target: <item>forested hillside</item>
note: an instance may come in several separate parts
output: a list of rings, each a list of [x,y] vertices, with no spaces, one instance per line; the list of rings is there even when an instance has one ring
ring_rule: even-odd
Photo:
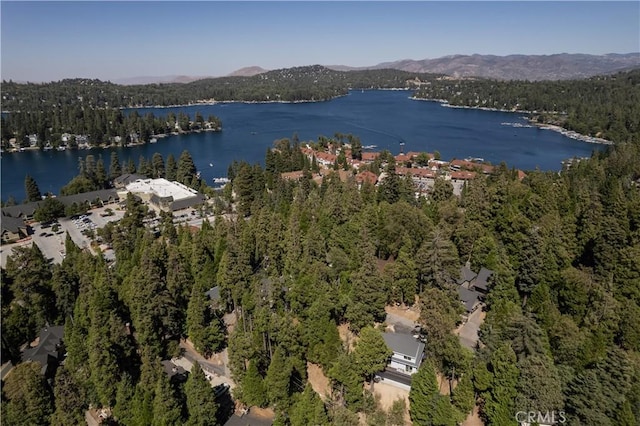
[[[184,84],[179,83],[136,85],[121,85],[89,79],[69,79],[56,82],[37,84],[24,84],[4,81],[2,85],[3,111],[37,111],[45,109],[76,105],[95,108],[110,108],[192,104],[202,101],[299,101],[325,100],[347,94],[348,88],[412,88],[406,81],[418,77],[426,79],[436,77],[432,74],[412,73],[396,70],[371,70],[347,72],[336,71],[317,65],[275,70],[249,77],[225,77],[204,79]]]
[[[94,146],[104,143],[128,144],[133,133],[145,142],[150,135],[166,133],[175,129],[174,123],[187,123],[180,129],[189,131],[189,119],[203,124],[202,117],[180,117],[167,120],[152,115],[127,117],[120,109],[130,107],[184,105],[218,101],[271,102],[323,101],[347,94],[350,89],[406,88],[414,90],[417,98],[444,100],[452,105],[526,111],[531,111],[534,120],[539,123],[557,124],[579,133],[627,143],[640,137],[640,70],[580,80],[554,81],[501,81],[475,78],[459,79],[432,74],[413,73],[391,69],[348,71],[336,71],[317,65],[271,71],[250,77],[226,77],[200,80],[185,84],[178,83],[125,86],[97,80],[75,79],[43,84],[21,84],[5,81],[2,85],[2,109],[11,113],[2,117],[2,148],[9,149],[9,139],[16,138],[18,143],[28,144],[27,135],[37,135],[39,146],[58,146],[64,133],[87,135]],[[208,117],[215,129],[221,125],[217,117]],[[121,136],[119,142],[114,142],[115,136]]]
[[[184,385],[168,382],[159,362],[177,354],[179,339],[188,337],[202,354],[228,347],[236,398],[246,404],[274,408],[277,424],[357,424],[359,412],[369,425],[398,424],[398,416],[384,413],[364,385],[378,366],[379,335],[370,327],[384,320],[386,303],[417,303],[427,340],[427,360],[414,378],[410,412],[415,424],[455,425],[467,416],[476,401],[488,425],[514,425],[516,411],[563,411],[569,425],[636,425],[640,417],[640,142],[635,136],[632,143],[621,143],[560,173],[531,172],[522,182],[506,167],[470,182],[459,199],[442,180],[429,198],[414,199],[409,182],[394,175],[393,161],[386,166],[389,177],[377,187],[329,176],[319,186],[311,180],[309,163],[294,144],[282,140],[268,155],[265,168],[240,162],[230,169],[232,182],[216,204],[223,214],[234,205],[239,216],[220,216],[196,230],[164,220],[158,236],[143,227],[146,209],[130,196],[124,219],[100,232],[117,252],[114,265],[78,249],[67,238],[67,256],[61,265],[50,265],[37,248],[18,250],[2,272],[2,357],[17,360],[20,345],[31,340],[45,323],[65,325],[66,362],[58,370],[52,391],[26,363],[16,368],[3,387],[2,424],[78,424],[87,406],[111,407],[115,425],[211,424],[217,409],[203,375],[194,371]],[[456,290],[460,267],[468,259],[475,271],[484,266],[494,271],[481,333],[481,348],[474,352],[462,347],[453,332],[463,312]],[[307,383],[307,362],[318,363],[330,381],[331,396],[323,402]],[[205,291],[218,284],[226,312],[234,312],[238,321],[231,331],[224,328],[219,311],[210,309]],[[436,371],[452,381],[453,394],[441,396],[434,385]],[[345,325],[360,337],[352,349],[343,344],[336,326]],[[281,180],[280,172],[305,170],[299,182]],[[381,269],[378,260],[390,261]]]
[[[532,111],[535,120],[541,123],[557,124],[582,134],[605,138],[617,142],[630,142],[640,140],[640,69],[607,76],[600,76],[582,80],[528,82],[530,81],[503,81],[480,79],[452,80],[436,80],[427,85],[422,86],[416,93],[416,97],[421,98],[444,100],[452,105],[526,111]]]
[[[127,86],[86,79],[72,79],[43,84],[21,84],[5,81],[2,85],[2,109],[10,113],[2,116],[1,131],[2,149],[11,149],[10,140],[15,137],[18,147],[29,147],[28,135],[36,135],[39,149],[48,146],[55,148],[62,145],[73,148],[75,144],[62,139],[65,134],[86,136],[90,145],[127,145],[131,143],[148,142],[152,136],[166,134],[176,131],[196,131],[206,128],[219,129],[223,126],[217,117],[211,116],[206,120],[197,112],[193,118],[181,113],[178,117],[171,113],[165,118],[149,113],[142,117],[136,112],[127,115],[121,108],[132,107],[181,105],[227,101],[261,102],[280,101],[292,102],[303,101],[323,101],[347,94],[350,88],[415,88],[414,78],[431,79],[433,75],[411,73],[395,70],[360,71],[347,73],[335,71],[319,66],[310,66],[276,70],[251,77],[228,77],[198,80],[187,84],[156,84]]]

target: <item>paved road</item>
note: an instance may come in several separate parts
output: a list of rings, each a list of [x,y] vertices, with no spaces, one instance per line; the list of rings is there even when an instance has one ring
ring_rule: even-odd
[[[224,378],[224,382],[229,383],[232,388],[236,386],[231,377],[229,369],[224,365],[218,365],[209,361],[197,352],[192,346],[181,340],[180,343],[180,347],[184,350],[183,357],[193,364],[197,362],[200,364],[204,371]]]

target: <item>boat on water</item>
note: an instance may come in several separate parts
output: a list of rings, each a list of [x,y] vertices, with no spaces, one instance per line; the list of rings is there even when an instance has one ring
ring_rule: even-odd
[[[223,177],[219,177],[217,178],[213,178],[213,183],[221,184],[225,184],[230,182],[231,181],[227,178]]]
[[[362,147],[364,148],[362,149],[373,149],[377,148],[377,145],[367,145]]]
[[[158,139],[157,141],[157,138],[151,138],[149,142],[152,143],[157,143]]]
[[[212,167],[213,167],[213,163],[209,163],[209,166]]]

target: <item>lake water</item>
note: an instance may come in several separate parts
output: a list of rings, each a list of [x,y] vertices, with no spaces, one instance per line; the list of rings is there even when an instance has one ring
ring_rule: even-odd
[[[173,108],[149,108],[137,109],[142,114],[151,111],[156,115],[182,111],[193,117],[198,110],[205,118],[209,113],[220,117],[223,123],[223,131],[219,133],[207,132],[197,134],[170,136],[153,144],[124,148],[60,151],[29,151],[18,153],[3,153],[1,161],[1,196],[4,201],[12,194],[19,202],[24,199],[24,178],[27,173],[35,178],[42,192],[56,193],[78,173],[78,158],[90,154],[101,156],[108,168],[112,149],[117,151],[122,165],[132,158],[137,165],[140,155],[150,158],[157,151],[166,159],[170,153],[177,159],[185,148],[190,152],[203,178],[211,185],[213,177],[225,177],[229,164],[235,160],[264,164],[265,151],[279,138],[291,138],[296,132],[301,141],[316,140],[320,135],[331,136],[336,132],[356,134],[364,145],[377,145],[376,150],[389,149],[394,155],[400,152],[402,142],[404,151],[439,151],[444,159],[479,157],[494,164],[504,161],[508,166],[526,170],[560,170],[562,160],[576,156],[590,156],[593,150],[604,147],[571,139],[553,131],[506,125],[502,123],[527,123],[522,114],[468,109],[446,108],[435,102],[411,100],[409,91],[355,91],[346,96],[325,102],[289,104],[249,104],[235,103]]]

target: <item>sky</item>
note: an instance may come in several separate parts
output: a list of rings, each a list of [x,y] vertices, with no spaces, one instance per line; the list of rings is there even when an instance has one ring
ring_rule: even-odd
[[[640,1],[617,2],[571,1],[554,2],[534,1],[486,1],[331,2],[211,2],[143,1],[39,2],[2,0],[0,4],[0,73],[3,80],[42,82],[79,77],[114,81],[130,77],[182,75],[195,76],[223,76],[243,67],[252,66],[273,69],[316,64],[366,66],[403,59],[428,59],[457,54],[490,54],[494,55],[576,53],[596,54],[640,52]]]

